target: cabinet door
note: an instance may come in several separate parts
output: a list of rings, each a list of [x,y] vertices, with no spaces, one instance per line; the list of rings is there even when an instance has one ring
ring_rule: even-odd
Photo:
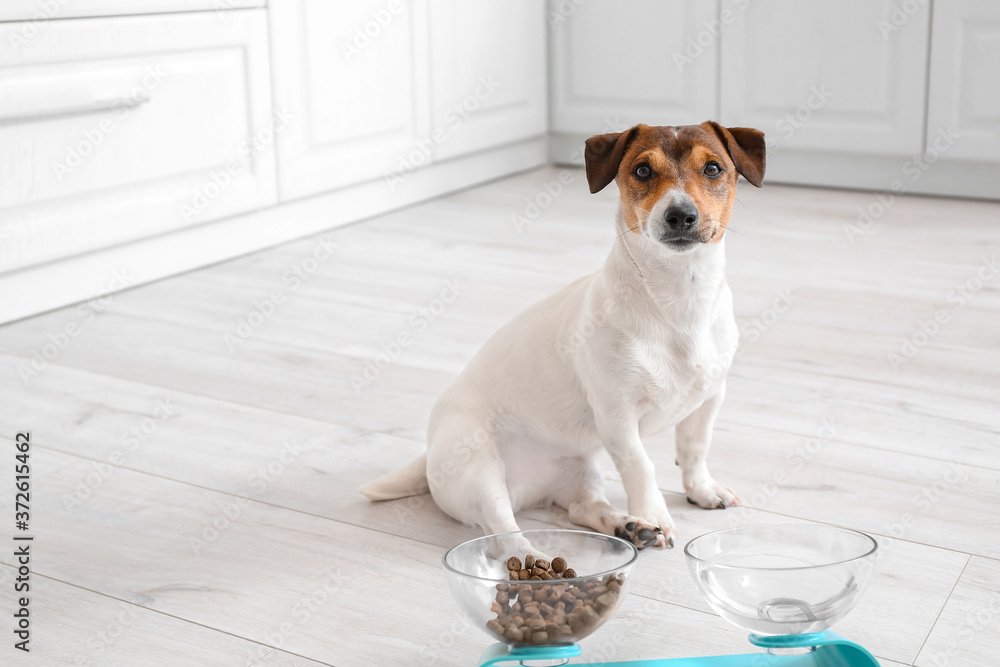
[[[423,3],[380,0],[333,2],[326,0],[273,0],[269,3],[275,106],[296,120],[277,137],[280,198],[287,200],[385,176],[407,164],[420,167],[428,157],[414,153],[426,112],[426,85],[416,85],[417,73],[425,60],[416,53],[415,33],[422,29],[417,23]]]
[[[1000,162],[1000,3],[977,0],[952,0],[934,4],[933,18],[927,136],[927,147],[935,149],[944,159]]]
[[[432,0],[428,3],[431,103],[431,134],[435,159],[443,159],[544,134],[547,126],[545,76],[546,72],[544,0]]]
[[[718,36],[716,3],[690,0],[632,0],[578,3],[566,0],[551,0],[546,14],[551,36],[552,128],[554,132],[591,134],[623,129],[636,124],[665,125],[697,124],[717,115],[716,79]]]
[[[915,154],[922,150],[929,10],[926,2],[899,3],[892,0],[840,0],[831,3],[814,0],[723,0],[722,7],[735,13],[737,19],[723,32],[721,55],[721,119],[725,124],[758,127],[768,135],[770,149],[786,148],[894,155]],[[908,15],[900,8],[901,4],[912,10]]]
[[[168,232],[275,203],[272,115],[267,57],[266,18],[263,9],[229,13],[225,21],[207,13],[47,21],[27,44],[10,38],[20,34],[21,23],[0,23],[0,271],[20,268]]]

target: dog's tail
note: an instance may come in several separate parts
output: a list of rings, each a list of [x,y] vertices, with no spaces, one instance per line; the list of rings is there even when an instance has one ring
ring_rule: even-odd
[[[427,461],[425,452],[401,469],[388,473],[369,482],[360,488],[360,492],[369,499],[373,501],[389,500],[428,493],[430,490],[426,470]]]

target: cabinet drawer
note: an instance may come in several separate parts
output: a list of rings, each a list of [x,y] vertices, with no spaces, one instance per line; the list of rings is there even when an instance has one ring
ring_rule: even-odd
[[[286,121],[271,119],[264,10],[230,13],[223,21],[211,14],[71,20],[48,23],[31,42],[16,49],[6,37],[18,24],[0,24],[0,254],[0,272],[173,230],[275,202],[273,135]]]

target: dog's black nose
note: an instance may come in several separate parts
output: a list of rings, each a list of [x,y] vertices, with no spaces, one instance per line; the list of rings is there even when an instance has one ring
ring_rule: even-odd
[[[693,227],[698,221],[699,214],[696,207],[689,202],[678,204],[673,204],[665,211],[665,220],[667,224],[672,230],[679,231],[684,231]]]

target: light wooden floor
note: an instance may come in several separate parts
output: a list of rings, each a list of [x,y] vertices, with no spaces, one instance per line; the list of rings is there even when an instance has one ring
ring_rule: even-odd
[[[359,484],[419,453],[431,403],[490,333],[526,305],[602,264],[612,236],[613,189],[591,197],[580,171],[567,171],[572,184],[519,233],[510,219],[561,172],[548,169],[521,175],[328,233],[338,247],[331,258],[311,263],[315,240],[305,240],[117,295],[95,318],[91,308],[68,308],[0,328],[0,436],[9,443],[19,429],[33,431],[33,640],[30,661],[15,653],[9,633],[2,641],[0,663],[51,665],[472,665],[489,638],[463,622],[444,585],[439,561],[445,548],[476,533],[447,519],[427,498],[371,505],[355,491]],[[668,436],[647,442],[683,542],[708,530],[752,522],[817,521],[875,533],[884,547],[876,578],[858,609],[836,629],[867,646],[887,665],[996,665],[1000,645],[1000,279],[986,263],[1000,256],[1000,204],[900,197],[866,233],[850,241],[845,231],[874,194],[743,184],[728,240],[729,278],[744,336],[745,348],[735,362],[710,459],[714,473],[755,508],[708,512],[685,503]],[[711,613],[696,591],[679,550],[642,553],[631,594],[618,617],[583,645],[590,659],[675,657],[749,651],[744,634]],[[414,341],[359,394],[350,378],[403,331]],[[287,296],[249,338],[230,351],[225,338],[276,288]],[[70,322],[81,329],[38,375],[23,383],[18,371]],[[12,460],[0,465],[1,538],[11,545]],[[457,281],[463,293],[423,327],[419,310],[433,307],[447,281]],[[0,611],[13,612],[11,549],[2,548]],[[521,518],[522,526],[568,523],[560,511],[537,511]],[[916,336],[915,355],[894,370],[887,357]],[[949,320],[928,339],[917,332],[938,310]],[[296,266],[315,269],[297,290],[282,279]],[[779,314],[772,305],[787,292],[792,305]],[[970,281],[964,303],[950,291]]]

